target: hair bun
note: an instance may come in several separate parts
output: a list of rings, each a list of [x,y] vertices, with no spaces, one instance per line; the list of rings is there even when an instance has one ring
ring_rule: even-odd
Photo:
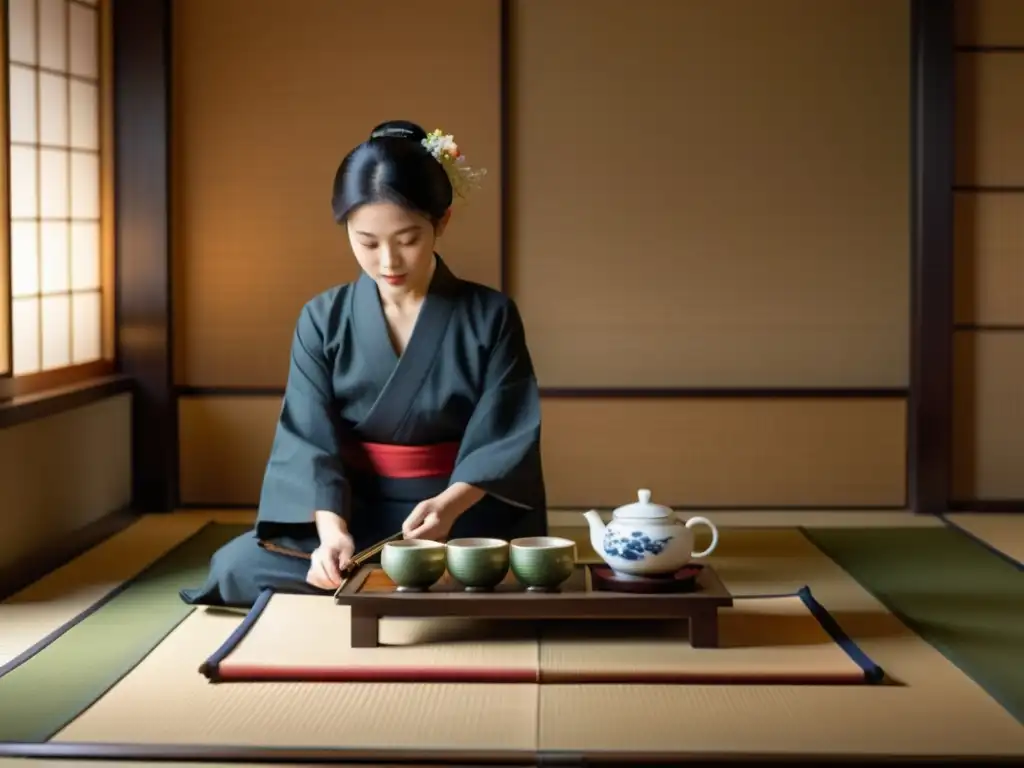
[[[411,140],[418,144],[428,137],[424,129],[415,123],[408,121],[387,121],[375,127],[370,134],[370,140],[381,138],[398,138]]]

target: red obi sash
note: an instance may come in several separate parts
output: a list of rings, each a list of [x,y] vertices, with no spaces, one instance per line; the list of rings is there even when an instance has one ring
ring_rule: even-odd
[[[420,446],[408,446],[372,443],[347,444],[343,450],[343,459],[353,467],[387,478],[404,479],[438,477],[448,477],[453,473],[460,443],[451,442]]]

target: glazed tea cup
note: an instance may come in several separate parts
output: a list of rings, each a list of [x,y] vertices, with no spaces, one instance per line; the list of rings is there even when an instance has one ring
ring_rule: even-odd
[[[514,538],[510,544],[510,563],[513,574],[530,591],[554,591],[571,576],[576,566],[576,545],[574,541],[565,538],[550,536]]]
[[[435,584],[444,574],[446,567],[446,548],[444,543],[434,541],[410,539],[390,542],[385,545],[381,553],[381,568],[396,586],[398,592],[425,591]]]
[[[508,573],[510,562],[508,541],[495,538],[459,538],[447,541],[447,566],[449,574],[469,591],[484,591],[492,589],[502,582]]]

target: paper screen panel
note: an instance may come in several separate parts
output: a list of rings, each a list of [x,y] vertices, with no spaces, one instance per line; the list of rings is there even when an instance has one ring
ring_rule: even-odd
[[[543,401],[543,452],[549,507],[616,506],[629,501],[640,487],[651,488],[660,501],[676,504],[720,506],[902,506],[904,499],[905,453],[905,406],[902,400],[763,400],[723,399],[577,400],[547,399]],[[200,504],[256,504],[281,404],[278,397],[195,396],[179,400],[181,501]]]
[[[882,0],[707,0],[673,3],[656,0],[518,0],[513,5],[510,289],[522,310],[543,386],[903,386],[907,381],[909,294],[909,3]]]
[[[1021,127],[1024,123],[1024,57],[1017,52],[961,53],[956,58],[956,182],[963,185],[990,186],[1024,186],[1024,144],[1021,140]]]
[[[960,323],[999,325],[1024,324],[1024,194],[979,193],[965,192],[955,196],[956,321]]]
[[[956,42],[961,45],[990,46],[1024,46],[1024,4],[1019,0],[956,0]]]
[[[485,186],[466,205],[458,204],[439,249],[458,275],[497,286],[500,273],[500,9],[498,0],[451,0],[437,13],[415,0],[305,0],[300,13],[275,0],[177,0],[174,4],[174,222],[176,374],[179,383],[209,386],[285,384],[289,345],[300,307],[317,293],[359,274],[344,230],[333,222],[330,205],[333,177],[343,156],[384,120],[408,119],[453,133],[472,164],[488,169]]]
[[[1024,391],[1024,332],[978,332],[964,331],[955,335],[954,442],[954,497],[959,500],[984,499],[1024,499],[1024,474],[1021,470],[1021,458],[1024,454],[1024,412],[1021,408],[1021,398]]]

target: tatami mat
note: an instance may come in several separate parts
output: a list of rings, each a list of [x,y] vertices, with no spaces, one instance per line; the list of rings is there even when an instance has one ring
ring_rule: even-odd
[[[374,749],[445,749],[454,745],[466,750],[532,750],[535,745],[537,701],[535,686],[490,684],[272,684],[212,685],[196,671],[199,663],[229,635],[241,620],[237,615],[199,610],[186,620],[125,679],[55,737],[55,741],[72,741],[189,744],[247,744],[317,748],[351,745]],[[149,705],[159,691],[160,717],[153,717]]]
[[[894,755],[925,752],[937,755],[1024,755],[1024,727],[937,651],[905,627],[854,580],[801,536],[784,556],[756,566],[736,558],[719,565],[732,590],[756,589],[761,567],[771,567],[772,577],[782,584],[806,582],[861,648],[902,685],[893,686],[816,688],[777,686],[727,688],[719,686],[554,686],[541,689],[540,749],[617,749],[630,740],[651,750],[728,753],[737,751],[872,754]],[[615,711],[615,717],[603,717],[599,728],[574,714],[582,709],[590,712]],[[673,713],[667,717],[650,718],[650,712]]]
[[[718,648],[692,648],[687,621],[546,621],[540,628],[525,621],[501,621],[447,617],[385,617],[379,621],[380,647],[352,648],[343,639],[352,633],[349,612],[318,596],[277,594],[269,598],[246,635],[206,673],[227,684],[260,681],[345,682],[595,682],[795,684],[863,684],[877,672],[869,660],[855,658],[831,637],[802,595],[736,599],[734,607],[720,612]]]
[[[193,534],[205,523],[202,519],[192,516],[182,517],[166,515],[144,517],[109,539],[0,604],[0,666],[9,662],[74,618],[138,573],[173,547]]]
[[[947,519],[953,524],[998,551],[1020,563],[1024,563],[1024,514],[989,514],[962,513],[949,515]]]
[[[105,541],[6,600],[0,603],[0,667],[19,656],[102,599],[211,521],[226,523],[245,523],[253,519],[253,513],[228,511],[186,512],[140,516],[139,520]]]
[[[75,617],[209,522],[244,524],[253,521],[255,514],[252,510],[234,511],[210,509],[206,510],[181,510],[172,514],[143,516],[135,524],[0,604],[0,666],[12,660]],[[851,511],[748,512],[724,511],[707,513],[719,527],[811,527],[825,525],[832,527],[926,526],[941,525],[936,519],[903,512]],[[579,511],[552,510],[548,515],[552,527],[584,527],[586,522]],[[572,536],[582,542],[588,538],[581,530]]]
[[[938,755],[1024,754],[1024,728],[980,688],[930,646],[911,632],[796,530],[730,532],[713,562],[734,592],[790,591],[806,584],[869,655],[904,685],[859,687],[700,685],[674,686],[599,685],[381,684],[274,684],[210,685],[196,670],[198,663],[220,644],[240,618],[206,611],[195,613],[124,680],[56,736],[57,741],[328,746],[460,749],[621,750],[715,754],[738,753],[904,754],[925,752]],[[151,717],[154,692],[160,692],[161,718]]]

